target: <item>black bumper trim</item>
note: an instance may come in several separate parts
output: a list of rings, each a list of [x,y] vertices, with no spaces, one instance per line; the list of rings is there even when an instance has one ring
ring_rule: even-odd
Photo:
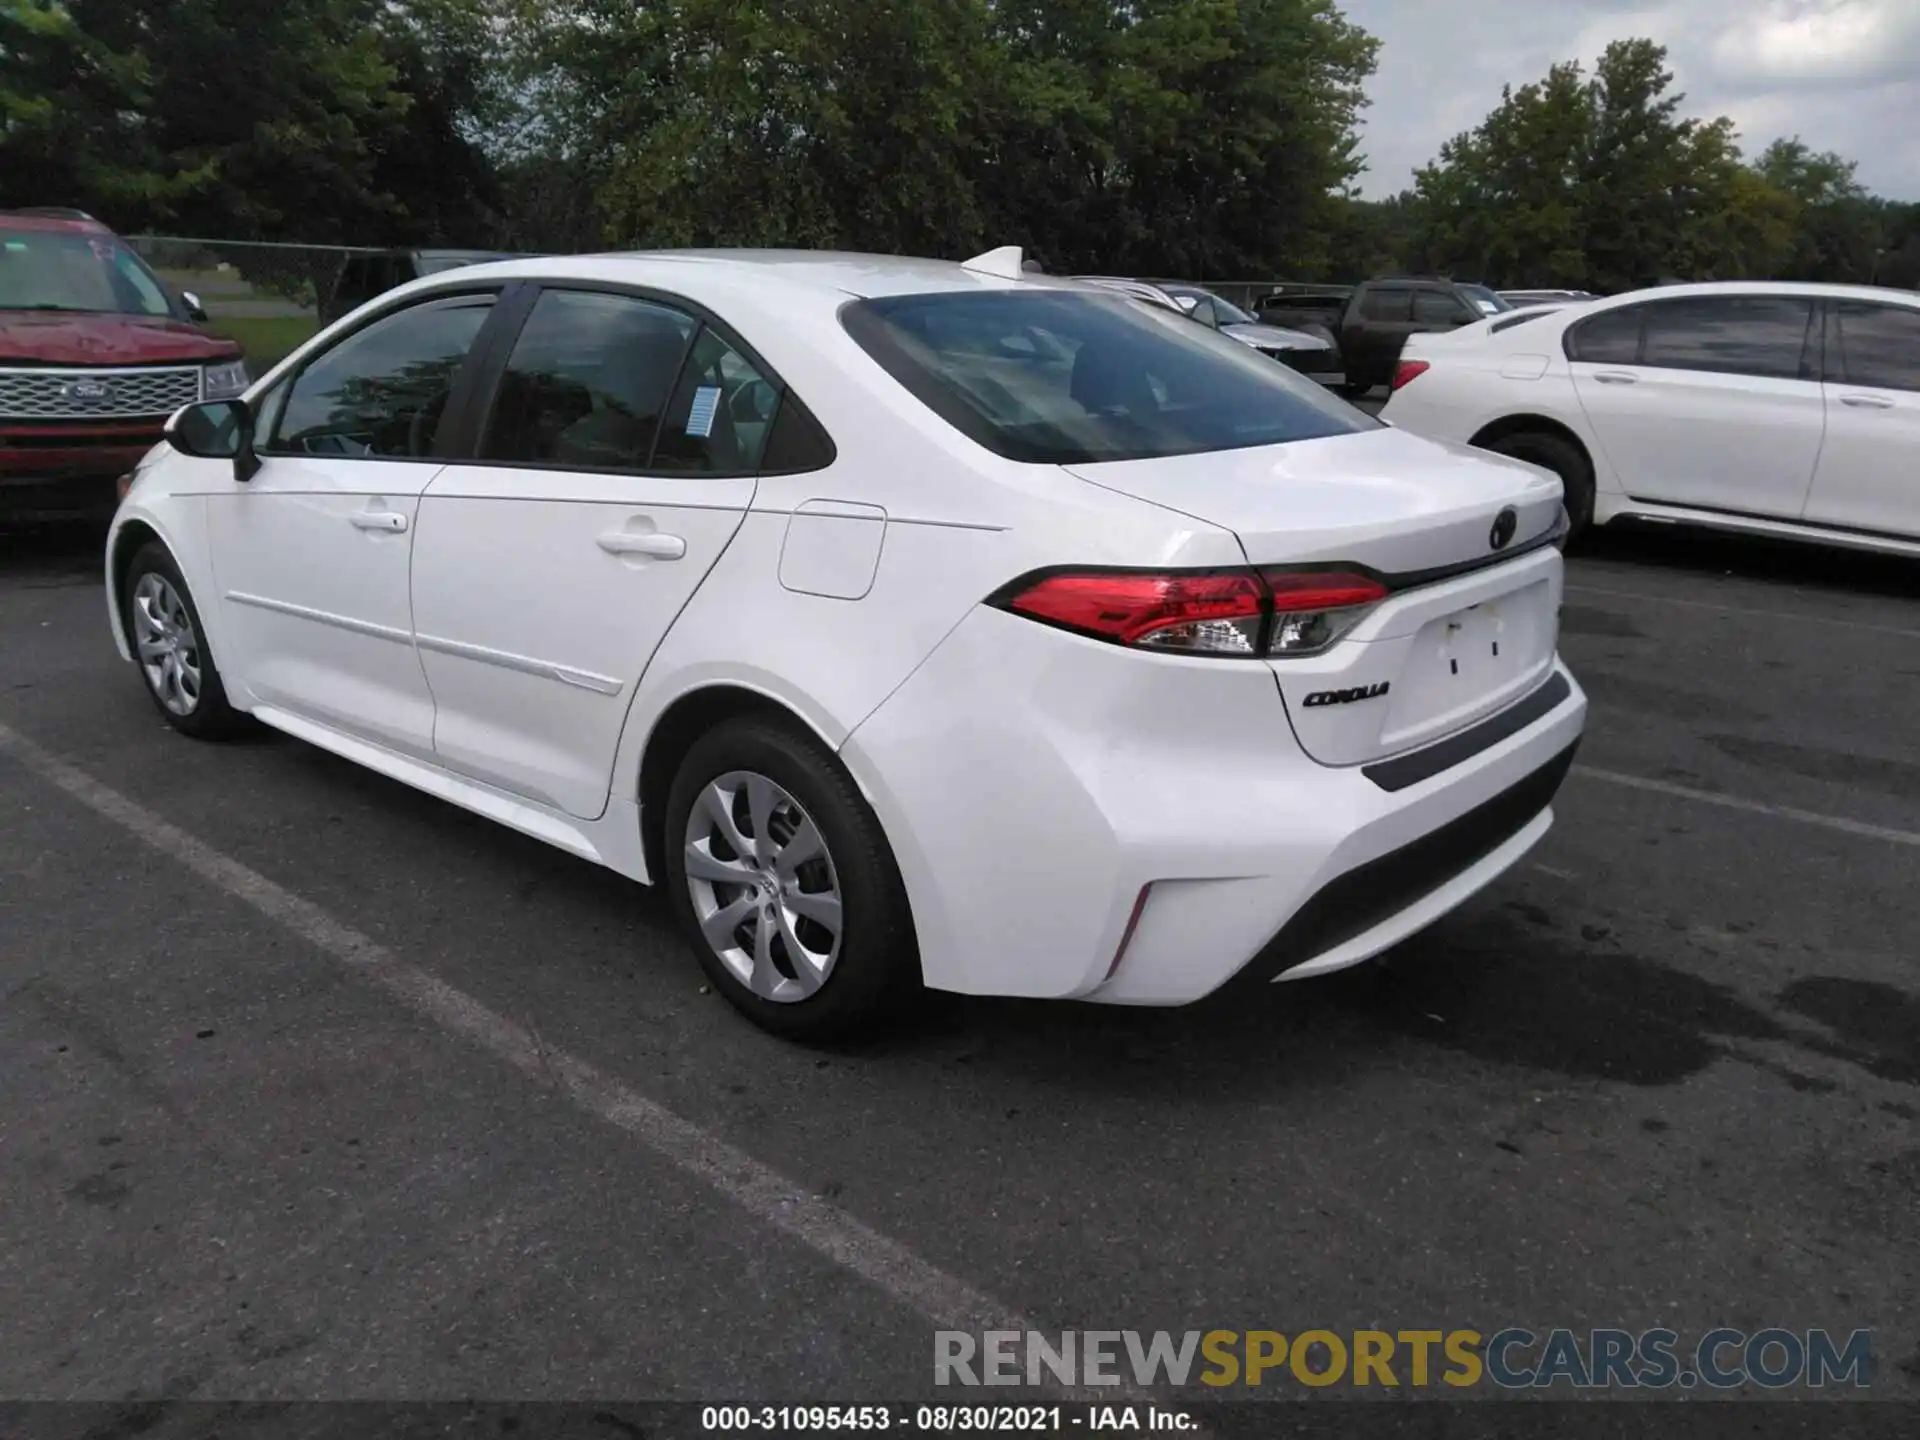
[[[1223,990],[1252,990],[1372,929],[1450,883],[1515,836],[1549,807],[1570,769],[1579,744],[1577,740],[1558,755],[1488,801],[1410,843],[1337,876],[1314,894]]]
[[[1548,680],[1526,696],[1483,721],[1434,744],[1406,754],[1364,766],[1361,773],[1385,791],[1396,792],[1422,782],[1507,739],[1550,713],[1569,698],[1573,688],[1564,673],[1556,671]]]

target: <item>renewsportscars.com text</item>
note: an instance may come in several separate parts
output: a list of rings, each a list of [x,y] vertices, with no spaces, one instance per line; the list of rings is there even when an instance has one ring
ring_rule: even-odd
[[[1197,1331],[935,1332],[935,1383],[942,1386],[1101,1385],[1245,1387],[1272,1385],[1466,1388],[1490,1384],[1501,1389],[1601,1389],[1868,1388],[1874,1376],[1873,1331],[1713,1329],[1688,1342],[1671,1329],[1531,1329],[1509,1326],[1487,1335],[1475,1330]]]

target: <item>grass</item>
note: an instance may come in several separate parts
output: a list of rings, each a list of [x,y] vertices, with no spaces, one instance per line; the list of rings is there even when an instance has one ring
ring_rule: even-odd
[[[258,377],[317,332],[317,320],[306,316],[272,317],[265,318],[223,317],[215,315],[210,322],[211,329],[240,343],[245,350],[250,374]]]

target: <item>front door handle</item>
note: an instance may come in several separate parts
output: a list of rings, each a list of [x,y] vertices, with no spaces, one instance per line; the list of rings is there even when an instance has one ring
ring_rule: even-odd
[[[350,517],[352,524],[359,529],[381,533],[404,533],[409,528],[408,516],[398,511],[369,509],[356,512]]]
[[[1894,402],[1887,397],[1869,394],[1847,394],[1840,397],[1841,404],[1854,408],[1883,409],[1892,408]]]
[[[664,560],[678,560],[686,555],[686,543],[682,537],[656,532],[639,532],[622,530],[603,533],[598,538],[598,546],[608,553],[618,555],[635,555]]]
[[[1637,376],[1629,372],[1613,371],[1595,372],[1594,378],[1597,382],[1607,384],[1625,384],[1629,385],[1637,383]]]

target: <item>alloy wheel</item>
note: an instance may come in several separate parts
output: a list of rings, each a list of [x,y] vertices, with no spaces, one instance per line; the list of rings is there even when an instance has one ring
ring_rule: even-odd
[[[132,608],[135,647],[146,679],[155,696],[169,713],[183,718],[192,715],[201,699],[201,670],[197,634],[184,601],[165,576],[151,570],[140,577],[134,592]]]
[[[839,956],[843,933],[843,905],[838,879],[824,836],[799,802],[775,781],[752,771],[733,771],[716,777],[703,788],[689,813],[684,838],[684,869],[696,920],[706,942],[720,962],[756,996],[773,1002],[794,1003],[810,998],[826,983]]]

